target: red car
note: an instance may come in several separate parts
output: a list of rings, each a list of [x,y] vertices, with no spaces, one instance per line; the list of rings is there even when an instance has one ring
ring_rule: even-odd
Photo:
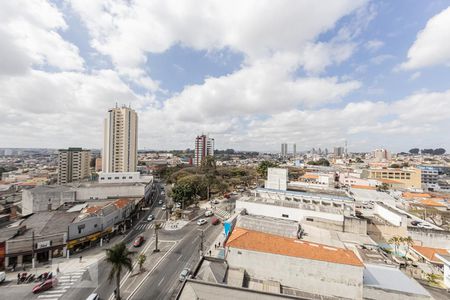
[[[220,224],[220,220],[216,217],[212,217],[211,219],[211,223],[212,225],[216,225]]]
[[[133,243],[133,246],[136,247],[140,247],[144,241],[144,237],[142,236],[138,236]]]
[[[47,280],[35,286],[32,290],[33,293],[39,293],[50,289],[58,284],[58,282],[57,278],[54,278]]]

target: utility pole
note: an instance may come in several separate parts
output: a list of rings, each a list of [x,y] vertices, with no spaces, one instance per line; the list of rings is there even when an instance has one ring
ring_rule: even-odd
[[[32,233],[32,269],[36,268],[35,267],[35,248],[34,250],[35,246],[35,234],[33,230]]]
[[[156,253],[161,251],[158,249],[158,233],[159,225],[159,221],[156,221],[155,224],[155,228],[154,226],[155,232],[155,250],[154,248],[153,252]]]
[[[204,236],[204,231],[202,230],[200,230],[201,235],[200,236],[200,246],[199,253],[200,251],[200,256],[203,256],[203,252]]]

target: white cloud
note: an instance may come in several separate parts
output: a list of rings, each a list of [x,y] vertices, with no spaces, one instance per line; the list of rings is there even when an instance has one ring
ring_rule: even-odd
[[[64,40],[58,32],[59,31],[68,28],[61,13],[56,7],[43,0],[31,1],[17,0],[19,1],[0,1],[0,8],[0,54],[2,54],[2,62],[0,62],[0,74],[22,74],[27,71],[30,66],[47,66],[55,67],[62,70],[83,70],[84,60],[80,57],[76,46]]]
[[[71,1],[72,7],[80,16],[87,26],[92,38],[92,45],[100,52],[111,57],[117,68],[133,68],[142,65],[146,60],[146,53],[161,53],[177,43],[196,49],[220,49],[226,47],[244,53],[249,60],[259,59],[270,56],[275,52],[295,52],[308,42],[312,41],[321,33],[331,29],[340,18],[363,6],[367,1],[340,0],[322,4],[312,1],[245,1],[222,1],[218,0],[205,2],[200,0],[184,1],[150,1],[140,0],[132,2],[118,1],[110,1],[106,4],[102,1]]]
[[[380,49],[380,48],[384,46],[384,42],[380,40],[374,39],[375,40],[370,40],[364,45],[366,49],[372,52],[374,52]]]
[[[381,64],[389,60],[391,60],[395,58],[395,56],[388,54],[382,54],[377,56],[376,56],[370,59],[370,62],[377,65]]]
[[[415,41],[408,51],[408,60],[400,66],[405,70],[411,70],[428,67],[435,65],[445,65],[450,66],[450,7],[449,7],[430,19],[423,30],[418,33]]]

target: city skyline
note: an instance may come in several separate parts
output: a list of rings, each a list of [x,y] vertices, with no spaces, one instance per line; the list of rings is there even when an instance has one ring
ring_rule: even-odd
[[[160,5],[157,1],[114,2],[103,6],[94,1],[41,1],[24,6],[20,1],[0,3],[0,29],[2,61],[0,65],[1,109],[5,116],[0,122],[0,148],[64,148],[75,146],[91,149],[102,149],[102,113],[118,102],[130,105],[139,115],[143,130],[139,132],[140,149],[178,149],[193,148],[191,132],[207,132],[215,137],[217,149],[277,151],[281,142],[294,141],[300,150],[313,148],[332,148],[348,140],[348,149],[355,152],[386,148],[394,152],[406,151],[411,148],[450,148],[450,140],[443,138],[450,123],[449,99],[450,87],[448,83],[450,56],[450,43],[445,37],[450,34],[450,7],[443,1],[334,1],[333,5],[286,1],[268,5],[260,2],[244,5],[214,1],[199,11],[194,3]],[[36,17],[33,11],[40,11],[40,18]]]

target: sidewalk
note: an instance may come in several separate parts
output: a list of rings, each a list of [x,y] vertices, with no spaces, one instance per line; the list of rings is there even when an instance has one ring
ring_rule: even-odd
[[[221,232],[211,244],[209,249],[206,250],[205,255],[208,256],[218,258],[224,258],[225,254],[224,241],[225,243],[225,236],[223,231],[221,231]],[[209,254],[209,251],[211,251],[211,254]]]

